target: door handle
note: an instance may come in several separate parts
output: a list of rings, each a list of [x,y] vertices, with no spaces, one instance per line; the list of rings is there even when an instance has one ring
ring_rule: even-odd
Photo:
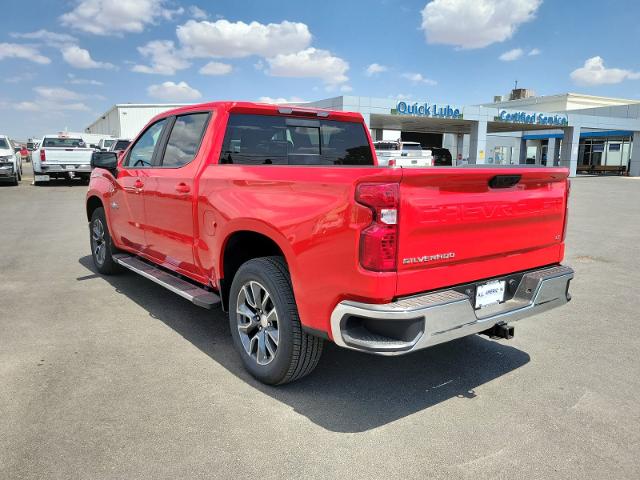
[[[188,193],[190,192],[190,188],[189,185],[186,184],[181,182],[182,183],[177,184],[175,188],[175,190],[179,193]]]
[[[142,189],[144,185],[144,184],[141,180],[137,179],[134,183],[134,188],[138,189]]]

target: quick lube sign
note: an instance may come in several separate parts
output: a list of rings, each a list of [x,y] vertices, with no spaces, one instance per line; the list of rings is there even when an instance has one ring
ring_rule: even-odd
[[[447,104],[448,105],[443,105],[435,103],[431,104],[426,102],[422,103],[415,102],[411,104],[403,101],[397,103],[396,108],[391,110],[391,114],[404,115],[409,115],[436,118],[462,118],[462,114],[460,109]]]
[[[494,117],[496,121],[512,123],[558,126],[564,126],[568,125],[568,119],[565,115],[550,114],[531,112],[517,112],[506,110],[500,110],[498,117]]]

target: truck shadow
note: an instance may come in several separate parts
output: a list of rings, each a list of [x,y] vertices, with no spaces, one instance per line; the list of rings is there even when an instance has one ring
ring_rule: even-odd
[[[261,392],[287,405],[316,424],[330,431],[356,433],[379,427],[450,399],[472,399],[476,396],[475,389],[528,363],[529,355],[515,348],[475,335],[405,356],[395,357],[381,357],[353,352],[327,343],[318,367],[310,376],[292,384],[276,387],[266,386],[256,381],[244,369],[232,345],[226,313],[220,310],[206,311],[174,295],[168,295],[164,289],[131,273],[103,278],[117,291],[149,312],[151,317],[161,321],[229,371]],[[95,274],[91,256],[79,258],[80,264]],[[81,281],[94,277],[90,274],[77,279]]]

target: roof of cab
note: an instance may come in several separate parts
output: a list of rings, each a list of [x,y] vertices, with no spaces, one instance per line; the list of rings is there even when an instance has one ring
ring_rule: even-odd
[[[312,115],[320,118],[343,121],[358,122],[362,122],[364,117],[359,113],[325,109],[305,106],[304,104],[273,104],[253,102],[237,101],[217,101],[190,105],[177,108],[163,112],[157,115],[154,119],[196,111],[209,110],[215,109],[230,112],[252,114],[271,114],[293,116],[307,116]]]

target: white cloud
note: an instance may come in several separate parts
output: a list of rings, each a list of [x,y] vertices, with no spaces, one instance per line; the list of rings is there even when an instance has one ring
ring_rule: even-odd
[[[33,80],[35,78],[35,74],[31,72],[25,72],[27,73],[18,74],[13,76],[5,77],[4,80],[5,83],[20,83]]]
[[[520,58],[521,58],[524,53],[524,51],[520,48],[515,48],[503,53],[498,57],[502,61],[514,61]]]
[[[584,86],[592,86],[608,84],[616,84],[628,79],[640,79],[640,72],[636,72],[624,69],[616,68],[609,68],[605,67],[603,58],[599,56],[595,56],[586,60],[583,66],[571,72],[570,77],[576,84]]]
[[[214,22],[189,20],[183,25],[178,26],[176,32],[178,38],[188,57],[218,57],[235,58],[256,55],[267,57],[296,52],[307,47],[311,41],[311,35],[306,24],[284,21],[277,24],[271,23],[266,25],[254,21],[249,24],[242,22],[232,22],[222,19]]]
[[[77,39],[69,34],[53,32],[43,29],[37,31],[24,33],[14,32],[9,35],[14,38],[33,40],[39,40],[45,43],[46,45],[60,48],[65,45],[77,42]]]
[[[353,87],[350,85],[343,85],[340,87],[340,91],[344,93],[348,93],[353,91]]]
[[[232,65],[227,64],[219,62],[212,61],[200,68],[199,73],[204,75],[217,76],[226,75],[232,72],[233,68]]]
[[[166,8],[167,0],[80,0],[74,9],[64,14],[60,18],[62,25],[78,30],[98,35],[119,35],[125,32],[130,33],[141,33],[147,25],[152,24],[161,18],[169,20],[178,14],[184,13],[184,9],[180,8],[173,10]]]
[[[269,65],[268,73],[273,76],[280,77],[312,77],[321,78],[327,85],[335,85],[348,81],[346,73],[349,68],[349,64],[341,58],[334,56],[328,51],[311,47],[295,53],[287,54],[279,54],[272,58],[266,58]]]
[[[25,111],[53,113],[54,114],[66,111],[90,111],[89,107],[79,100],[86,98],[86,96],[64,88],[58,87],[40,86],[33,88],[37,95],[35,100],[18,102],[11,106],[17,110]]]
[[[90,111],[89,107],[83,103],[79,102],[69,103],[59,103],[46,100],[38,100],[36,101],[28,101],[18,102],[12,106],[17,110],[24,111],[53,113],[63,111]]]
[[[542,53],[540,49],[536,48],[532,48],[528,53],[529,56],[536,56],[541,54]]]
[[[176,48],[173,41],[165,40],[150,41],[144,46],[138,47],[138,51],[144,56],[150,58],[151,66],[143,65],[134,65],[131,71],[143,73],[169,75],[174,75],[178,70],[182,70],[189,67],[190,63],[183,58]]]
[[[78,100],[84,97],[83,96],[73,91],[64,88],[58,87],[53,87],[39,86],[34,88],[34,90],[41,98],[53,101],[63,101]]]
[[[426,5],[422,12],[422,26],[429,44],[447,44],[467,49],[482,48],[497,42],[501,42],[510,38],[521,24],[532,20],[543,0],[433,0]]]
[[[261,96],[257,101],[262,103],[277,104],[300,103],[305,103],[305,101],[298,97],[290,97],[289,99],[282,97],[277,97]]]
[[[433,86],[437,85],[437,81],[426,77],[419,73],[403,73],[402,77],[416,84],[420,84],[421,83],[426,85]]]
[[[148,86],[147,92],[150,97],[165,101],[170,101],[183,102],[196,100],[202,97],[201,93],[196,89],[189,86],[186,82],[182,81],[178,83],[168,81],[161,84]]]
[[[189,5],[188,11],[190,16],[197,20],[203,20],[208,18],[208,15],[206,11],[194,5],[190,6]]]
[[[33,46],[10,43],[0,43],[0,60],[7,58],[19,58],[28,60],[40,64],[48,64],[52,62],[48,57],[41,55],[39,51]]]
[[[116,67],[112,64],[107,62],[101,62],[93,60],[88,50],[81,48],[76,45],[69,45],[62,48],[61,50],[63,58],[68,64],[76,68],[83,69],[92,69],[96,68],[107,69],[113,69]]]
[[[67,83],[74,85],[87,85],[100,86],[104,85],[104,83],[93,79],[89,79],[79,78],[77,77],[73,74],[69,73],[68,75],[67,73],[68,78]]]
[[[389,69],[385,66],[377,63],[372,63],[366,68],[365,72],[366,76],[370,77],[383,72],[387,71]]]

